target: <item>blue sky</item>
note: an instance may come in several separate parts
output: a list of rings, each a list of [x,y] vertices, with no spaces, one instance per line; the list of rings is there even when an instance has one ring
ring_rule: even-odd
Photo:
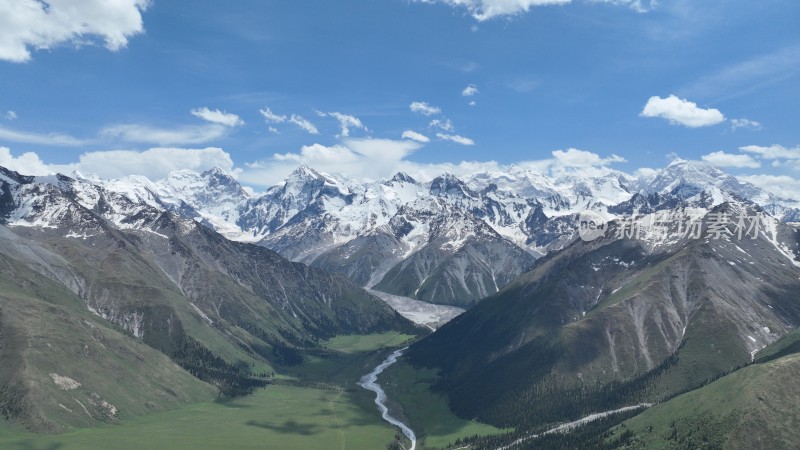
[[[111,177],[137,172],[157,179],[173,168],[203,169],[216,164],[237,174],[245,183],[258,187],[276,182],[300,162],[357,177],[377,177],[401,169],[424,175],[442,170],[463,171],[514,163],[550,171],[565,168],[587,171],[662,167],[673,157],[704,159],[773,189],[800,189],[800,113],[800,1],[571,0],[356,0],[300,1],[122,0],[110,5],[102,0],[88,0],[68,10],[69,1],[0,0],[0,164],[31,173],[75,169]],[[349,123],[345,134],[339,119]]]

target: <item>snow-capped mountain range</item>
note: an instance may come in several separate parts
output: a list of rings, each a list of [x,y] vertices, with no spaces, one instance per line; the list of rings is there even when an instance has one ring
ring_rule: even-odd
[[[482,172],[459,176],[445,173],[431,180],[416,180],[402,172],[387,180],[361,182],[300,166],[282,183],[256,196],[219,168],[204,172],[178,171],[157,182],[138,176],[106,181],[75,174],[68,176],[26,177],[0,168],[0,221],[10,226],[63,228],[69,222],[69,237],[81,237],[93,232],[90,228],[73,226],[80,221],[68,204],[58,205],[50,190],[66,190],[76,202],[121,228],[137,228],[147,221],[141,215],[166,210],[211,227],[230,239],[266,246],[293,260],[346,274],[362,285],[393,294],[444,304],[467,305],[495,292],[532,266],[536,258],[575,240],[579,212],[589,209],[602,213],[609,219],[685,206],[708,209],[732,199],[752,202],[783,221],[798,221],[800,202],[793,199],[782,199],[704,163],[677,160],[651,177],[635,177],[618,171],[595,177],[573,175],[554,177],[512,165],[505,171]]]

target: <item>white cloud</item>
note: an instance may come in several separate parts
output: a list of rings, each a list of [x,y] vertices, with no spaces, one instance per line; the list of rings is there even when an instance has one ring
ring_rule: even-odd
[[[533,7],[551,5],[561,5],[571,3],[573,0],[415,0],[422,3],[443,3],[455,7],[466,9],[472,17],[479,21],[484,21],[499,17],[516,15],[528,12]],[[645,12],[652,8],[657,3],[656,0],[588,0],[595,2],[626,6],[630,7],[639,12]]]
[[[440,107],[433,106],[425,102],[413,102],[408,106],[412,112],[424,115],[429,116],[442,113]]]
[[[245,164],[240,167],[234,166],[229,154],[218,148],[191,149],[177,148],[155,148],[142,152],[123,150],[83,153],[77,162],[58,165],[46,164],[33,152],[14,157],[6,147],[0,147],[0,165],[25,174],[42,175],[57,172],[68,174],[76,170],[88,175],[97,175],[102,178],[117,178],[134,174],[144,175],[153,180],[164,178],[170,171],[182,169],[201,171],[219,167],[237,176],[242,182],[258,186],[270,186],[279,183],[301,163],[323,172],[342,175],[359,180],[372,180],[389,177],[397,172],[402,171],[421,181],[427,181],[446,172],[463,176],[485,171],[506,171],[510,168],[493,161],[464,161],[457,163],[421,163],[409,161],[408,157],[423,147],[422,143],[411,140],[363,139],[345,139],[341,144],[328,147],[318,144],[302,147],[299,152],[275,154],[269,159]],[[617,156],[602,157],[594,153],[575,149],[553,151],[550,159],[517,162],[517,166],[557,176],[566,174],[573,175],[599,176],[611,172],[610,165],[625,160]]]
[[[345,139],[341,145],[327,146],[316,144],[302,147],[299,153],[275,154],[268,160],[246,164],[239,177],[242,181],[262,186],[274,185],[281,181],[301,163],[323,172],[340,174],[357,179],[376,179],[391,176],[403,167],[407,163],[406,158],[421,147],[421,143],[410,140],[392,140],[366,138],[362,139]]]
[[[596,167],[605,167],[613,163],[627,162],[623,157],[613,154],[609,157],[603,158],[598,154],[588,151],[572,148],[565,150],[556,150],[552,152],[554,166],[566,168],[581,169]]]
[[[99,134],[102,138],[121,140],[127,142],[143,143],[169,147],[202,144],[210,142],[223,137],[229,133],[231,128],[245,124],[237,115],[203,107],[189,111],[192,115],[209,123],[204,125],[192,126],[185,126],[173,128],[160,128],[137,123],[110,125],[100,130]]]
[[[425,3],[444,3],[454,7],[465,8],[473,18],[479,21],[483,21],[498,17],[514,15],[527,12],[534,6],[566,4],[571,2],[571,0],[416,0]]]
[[[287,121],[296,125],[310,134],[314,134],[315,135],[320,133],[314,124],[302,117],[296,114],[292,114]]]
[[[100,136],[110,139],[119,139],[124,141],[168,146],[187,145],[206,143],[225,136],[228,132],[228,127],[216,124],[212,124],[201,126],[188,126],[171,129],[158,128],[140,124],[120,124],[107,127],[100,131]]]
[[[591,0],[597,2],[607,3],[615,5],[623,6],[627,6],[633,9],[638,12],[643,13],[648,11],[654,8],[658,4],[658,0]]]
[[[475,84],[471,84],[464,88],[462,92],[462,96],[472,96],[476,95],[480,92]]]
[[[751,120],[743,118],[741,119],[730,119],[731,128],[734,132],[738,129],[748,129],[756,131],[763,129],[762,124],[756,121]]]
[[[351,128],[360,129],[368,132],[368,130],[361,120],[354,116],[336,112],[330,112],[328,113],[317,111],[317,114],[322,117],[330,116],[336,119],[340,125],[341,131],[338,137],[349,137]]]
[[[277,128],[270,126],[268,127],[268,131],[269,131],[274,134],[280,134],[280,132]]]
[[[473,100],[468,103],[469,106],[474,106],[472,107],[476,106],[476,101]]]
[[[757,168],[761,167],[761,163],[750,156],[746,154],[731,154],[720,151],[701,156],[702,160],[707,162],[715,166],[725,168],[725,167],[742,168]]]
[[[408,139],[416,141],[422,143],[426,143],[430,142],[430,138],[420,133],[411,130],[407,130],[402,133],[402,139]]]
[[[274,161],[292,161],[306,164],[310,166],[327,166],[345,163],[352,163],[358,160],[358,156],[349,149],[341,145],[337,145],[329,147],[319,144],[315,144],[308,146],[303,146],[300,153],[273,154]]]
[[[284,115],[279,115],[272,112],[270,108],[267,107],[259,111],[266,120],[267,122],[272,123],[285,123],[288,119],[288,117]]]
[[[402,160],[422,147],[420,143],[403,140],[375,139],[370,138],[362,139],[350,139],[345,141],[345,145],[357,153],[367,158],[372,161],[379,161],[383,163]]]
[[[445,134],[441,133],[437,133],[436,135],[439,139],[453,142],[462,145],[471,146],[475,144],[475,143],[472,139],[458,135]]]
[[[58,133],[53,133],[43,134],[18,131],[0,127],[0,140],[20,143],[55,146],[81,146],[87,144],[88,141],[79,139],[69,135]]]
[[[28,152],[14,158],[8,148],[0,147],[0,165],[27,175],[44,175],[57,172],[68,174],[74,171],[95,175],[105,179],[119,178],[129,175],[143,175],[153,180],[163,179],[171,171],[185,169],[200,171],[218,167],[230,172],[235,171],[229,154],[219,148],[190,149],[178,148],[154,148],[144,151],[119,150],[88,152],[80,155],[77,162],[62,164],[45,164],[36,153]]]
[[[7,111],[4,117],[5,117],[5,119],[10,121],[12,120],[16,120],[18,117],[17,113],[15,111],[11,110]]]
[[[770,146],[762,146],[752,145],[740,147],[742,151],[756,154],[765,159],[781,159],[800,160],[800,146],[791,149],[777,144]]]
[[[724,115],[718,109],[705,109],[698,107],[696,103],[670,95],[669,97],[663,98],[656,96],[651,97],[640,114],[643,117],[658,117],[666,119],[672,124],[677,125],[683,125],[687,127],[694,128],[716,125],[725,121]]]
[[[749,176],[739,176],[738,178],[744,181],[749,182],[770,192],[781,197],[797,200],[800,200],[800,180],[784,175],[751,175]]]
[[[234,127],[244,125],[244,122],[238,115],[218,110],[220,109],[211,110],[207,107],[204,107],[191,110],[191,114],[206,121],[228,127]]]
[[[319,132],[315,125],[301,116],[294,114],[290,116],[276,114],[269,108],[267,107],[259,111],[265,119],[267,123],[291,123],[296,125],[310,134],[319,134]],[[274,133],[278,130],[273,127],[268,128]]]
[[[79,1],[69,0],[0,0],[0,60],[15,62],[24,62],[31,59],[31,49],[50,49],[60,45],[69,44],[78,46],[86,43],[92,37],[99,37],[107,49],[116,51],[126,46],[129,38],[144,31],[142,17],[142,13],[149,5],[149,0],[83,0]]]
[[[633,173],[633,176],[645,181],[651,180],[661,172],[656,169],[644,167],[636,169]]]
[[[429,124],[429,128],[438,128],[444,131],[450,132],[454,131],[454,127],[452,123],[449,119],[442,119],[444,120],[437,119],[433,119]]]
[[[86,174],[94,174],[104,178],[117,178],[132,174],[143,175],[153,180],[163,179],[172,171],[186,169],[197,171],[202,171],[217,167],[229,172],[233,170],[233,162],[228,153],[219,148],[210,147],[201,149],[169,148],[154,148],[141,152],[137,151],[123,150],[88,152],[81,155],[78,162],[67,166]]]
[[[0,147],[0,166],[20,173],[24,175],[46,175],[54,172],[51,168],[41,160],[37,154],[33,152],[27,152],[17,157],[13,156],[9,148],[5,147]]]

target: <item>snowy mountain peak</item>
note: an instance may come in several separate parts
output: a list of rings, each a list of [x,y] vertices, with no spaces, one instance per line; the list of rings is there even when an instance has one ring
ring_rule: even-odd
[[[709,186],[715,186],[722,179],[728,177],[725,173],[709,164],[703,162],[682,160],[678,159],[671,162],[667,167],[660,171],[647,187],[648,192],[666,193],[673,190],[678,186],[682,184],[696,187]]]
[[[307,180],[320,179],[324,178],[323,175],[305,164],[300,164],[287,178],[287,180]]]
[[[201,173],[202,178],[203,177],[218,176],[229,176],[229,174],[224,170],[217,166],[214,167]]]
[[[430,187],[430,194],[434,196],[465,197],[473,198],[478,195],[468,187],[464,182],[454,175],[449,173],[446,173],[432,180]]]
[[[416,180],[409,175],[404,172],[398,172],[389,180],[392,182],[407,183],[416,184]]]

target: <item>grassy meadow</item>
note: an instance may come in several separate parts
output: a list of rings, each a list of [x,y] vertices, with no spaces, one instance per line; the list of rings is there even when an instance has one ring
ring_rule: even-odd
[[[414,336],[395,333],[363,336],[340,336],[327,342],[328,352],[322,355],[307,357],[304,364],[292,369],[292,376],[284,377],[284,381],[308,380],[326,383],[324,388],[273,384],[244,397],[193,404],[178,409],[125,419],[123,411],[117,423],[91,428],[76,429],[60,434],[34,434],[12,424],[0,422],[0,449],[59,450],[100,448],[107,449],[221,449],[384,449],[394,438],[397,430],[382,420],[374,403],[374,394],[356,386],[358,379],[385,358],[387,349],[403,345]]]

